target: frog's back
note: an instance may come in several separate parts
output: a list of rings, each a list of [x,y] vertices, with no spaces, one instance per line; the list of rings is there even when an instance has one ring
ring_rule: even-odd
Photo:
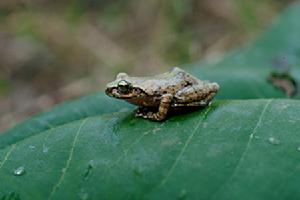
[[[141,79],[137,78],[136,81],[138,81],[137,85],[139,85],[147,94],[154,95],[159,95],[168,93],[170,94],[174,94],[179,90],[187,85],[187,77],[192,76],[180,68],[175,67],[172,71],[157,75],[149,77],[144,77]]]

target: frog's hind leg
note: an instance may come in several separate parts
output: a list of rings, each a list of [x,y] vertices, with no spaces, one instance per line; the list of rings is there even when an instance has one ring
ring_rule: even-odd
[[[173,107],[201,107],[206,106],[208,105],[206,101],[200,101],[198,102],[182,103],[176,103],[171,106]]]
[[[213,94],[209,94],[205,99],[199,101],[184,103],[174,103],[172,104],[172,108],[171,110],[174,114],[187,113],[195,111],[195,110],[203,108],[209,105],[210,105],[211,101],[215,94],[211,93]]]
[[[211,101],[215,95],[215,93],[212,93],[209,95],[203,100],[193,102],[183,103],[176,103],[172,104],[172,107],[204,107],[210,104],[211,102]]]
[[[136,112],[136,116],[138,117],[142,117],[146,119],[149,119],[155,121],[161,121],[165,119],[169,110],[171,103],[172,99],[172,95],[170,94],[167,94],[163,95],[157,112],[147,111],[147,108],[138,108],[143,110],[140,112]]]
[[[211,100],[212,100],[219,88],[218,84],[210,83],[205,83],[205,82],[202,84],[192,85],[184,88],[178,91],[175,95],[176,102],[173,106],[183,106],[181,105],[188,106],[204,106],[208,105]]]

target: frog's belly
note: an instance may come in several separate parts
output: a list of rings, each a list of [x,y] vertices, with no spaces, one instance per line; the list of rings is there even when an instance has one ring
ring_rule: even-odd
[[[140,106],[153,107],[158,107],[160,103],[160,100],[152,98],[131,98],[133,99],[128,99],[127,101],[132,104]]]

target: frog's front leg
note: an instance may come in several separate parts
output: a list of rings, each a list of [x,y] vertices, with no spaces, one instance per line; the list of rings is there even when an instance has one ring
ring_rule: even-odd
[[[134,112],[136,117],[143,117],[147,112],[148,114],[149,110],[148,108],[143,106],[139,106]]]
[[[138,107],[138,108],[134,110],[135,116],[137,117],[143,115],[144,111],[144,107]]]
[[[138,108],[138,112],[136,112],[136,116],[138,117],[142,117],[148,119],[156,121],[161,121],[165,119],[169,110],[173,97],[171,94],[166,94],[162,96],[161,99],[158,110],[157,112],[147,111],[146,112],[147,108]]]

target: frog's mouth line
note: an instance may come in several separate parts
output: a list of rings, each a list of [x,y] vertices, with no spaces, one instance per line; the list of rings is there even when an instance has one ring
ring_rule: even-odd
[[[113,97],[120,99],[130,99],[134,96],[131,95],[130,96],[128,95],[114,95]]]
[[[117,88],[107,88],[105,91],[105,92],[108,96],[120,99],[129,99],[134,97],[135,95],[131,93],[125,94],[119,92]]]

